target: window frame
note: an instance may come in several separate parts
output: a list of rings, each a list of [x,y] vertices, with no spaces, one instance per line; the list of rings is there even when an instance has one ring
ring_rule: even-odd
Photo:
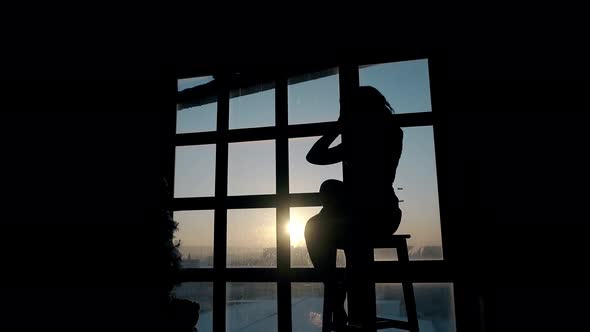
[[[313,268],[291,268],[290,235],[282,231],[287,225],[292,207],[302,207],[321,206],[318,193],[289,193],[289,138],[320,136],[337,124],[334,122],[326,122],[288,125],[288,96],[289,78],[302,74],[338,69],[340,96],[346,95],[359,84],[359,66],[427,58],[429,67],[431,98],[432,103],[437,97],[433,90],[433,63],[431,56],[417,56],[404,58],[365,59],[354,64],[336,64],[323,66],[319,68],[308,67],[298,72],[275,72],[270,75],[231,77],[225,73],[214,73],[216,83],[200,89],[190,89],[177,93],[177,103],[189,103],[193,100],[217,96],[217,130],[213,132],[204,132],[175,134],[173,150],[178,146],[216,144],[215,177],[215,197],[172,198],[172,211],[197,210],[214,210],[214,231],[213,268],[185,268],[181,270],[179,282],[213,282],[213,331],[226,331],[226,283],[231,282],[273,282],[277,284],[278,331],[291,331],[291,282],[321,282],[320,276]],[[227,209],[276,208],[277,266],[270,268],[239,268],[227,267]],[[263,195],[228,196],[228,143],[259,141],[275,140],[276,193]],[[258,84],[264,84],[274,81],[275,97],[275,126],[229,130],[229,111],[230,91],[239,88],[246,88]],[[415,283],[453,283],[453,296],[455,296],[454,279],[450,271],[452,251],[448,245],[444,198],[440,170],[437,166],[437,186],[439,193],[440,222],[443,253],[443,260],[410,261],[410,271],[403,271]],[[434,134],[435,154],[435,164],[441,152],[436,147],[438,129],[435,104],[430,112],[397,114],[401,127],[431,126]],[[376,267],[376,282],[402,282],[399,264],[394,262],[387,267]],[[168,183],[174,184],[174,166],[173,164]],[[343,274],[345,269],[339,268],[338,273]],[[343,168],[343,178],[348,172]]]

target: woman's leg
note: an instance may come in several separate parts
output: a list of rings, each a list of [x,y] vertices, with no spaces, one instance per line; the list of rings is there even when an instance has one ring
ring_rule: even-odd
[[[363,322],[367,316],[371,316],[371,304],[375,305],[370,294],[373,286],[369,277],[370,267],[373,260],[373,251],[370,245],[369,235],[365,227],[356,227],[347,239],[344,248],[346,259],[346,282],[348,293],[348,318],[351,323],[356,324]]]
[[[333,220],[329,220],[329,217],[320,213],[309,220],[306,225],[305,230],[305,237],[308,250],[310,257],[315,269],[318,270],[324,281],[324,291],[326,294],[326,298],[330,299],[334,317],[333,320],[335,324],[342,324],[346,323],[346,313],[344,309],[344,302],[346,297],[346,293],[343,282],[336,280],[336,273],[337,234],[338,230]]]
[[[332,278],[335,272],[336,256],[336,244],[334,240],[333,231],[328,220],[323,220],[321,214],[317,214],[306,223],[305,230],[305,236],[307,248],[314,268],[320,271],[321,275],[327,278]]]

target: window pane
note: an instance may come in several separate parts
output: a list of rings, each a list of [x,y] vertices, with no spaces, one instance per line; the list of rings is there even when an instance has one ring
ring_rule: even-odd
[[[292,301],[292,331],[294,332],[321,331],[322,324],[323,304],[323,283],[291,283]]]
[[[270,332],[278,330],[277,309],[277,290],[276,283],[261,283],[233,282],[227,284],[226,330],[232,332],[260,332],[258,331]]]
[[[270,89],[258,92],[254,91],[264,89],[267,87],[259,85],[253,88],[233,90],[231,92],[229,120],[229,128],[232,129],[271,126],[275,125],[275,97],[274,86]]]
[[[320,212],[321,207],[297,207],[295,208],[290,208],[290,220],[289,227],[291,247],[291,267],[308,267],[312,269],[313,265],[310,259],[304,235],[305,226],[308,220]],[[346,265],[345,256],[343,250],[337,250],[336,267],[345,267]]]
[[[262,141],[238,143],[229,143],[228,170],[228,195],[274,194],[276,191],[275,168],[275,142],[272,140],[268,141]]]
[[[276,267],[277,261],[276,236],[276,213],[274,208],[267,208],[263,209],[233,209],[227,211],[227,263],[228,267]]]
[[[210,82],[214,80],[213,76],[203,76],[201,77],[197,77],[181,79],[177,80],[177,91],[182,91],[186,89],[191,88],[198,86],[203,85]]]
[[[328,179],[335,179],[342,180],[342,162],[331,165],[315,165],[310,163],[306,160],[306,156],[312,146],[320,137],[306,137],[304,138],[295,138],[289,140],[289,173],[290,193],[314,192],[318,192],[322,182]],[[340,135],[331,146],[332,147],[340,144]]]
[[[214,196],[215,188],[215,145],[185,146],[176,147],[175,172],[174,197],[193,197]]]
[[[431,126],[417,127],[404,128],[403,152],[398,167],[394,187],[398,196],[403,214],[400,226],[396,234],[412,234],[408,242],[411,259],[417,260],[426,259],[443,259],[436,169],[435,159],[433,131]]]
[[[452,283],[414,283],[414,290],[420,331],[447,332],[456,332],[455,321]],[[377,314],[380,317],[407,321],[407,317],[401,284],[397,283],[380,283],[376,284]],[[395,329],[383,330],[386,331],[399,331]]]
[[[377,261],[396,261],[398,258],[396,249],[392,248],[381,248],[377,249],[374,249],[374,260]]]
[[[430,86],[429,82],[428,61],[425,59],[417,60],[397,62],[373,65],[362,67],[359,72],[359,79],[360,85],[369,85],[375,87],[382,93],[393,108],[396,113],[431,112],[431,107]]]
[[[288,124],[296,124],[335,121],[339,118],[339,76],[336,68],[320,73],[314,73],[289,79],[289,83],[288,98],[289,102],[288,106],[289,110],[288,119]]]
[[[199,132],[214,131],[216,130],[217,102],[213,102],[204,105],[181,109],[178,109],[177,114],[177,121],[176,134],[184,133]]]
[[[182,256],[182,268],[209,268],[213,267],[213,242],[214,214],[214,210],[204,210],[202,211],[178,211],[174,212],[174,219],[178,224],[178,229],[175,233],[175,240],[180,241],[180,245],[179,249]]]
[[[200,307],[199,318],[196,326],[199,332],[208,332],[212,331],[212,322],[213,318],[212,314],[213,304],[213,283],[209,282],[185,282],[175,287],[173,291],[173,296],[179,299],[184,299],[199,303]]]

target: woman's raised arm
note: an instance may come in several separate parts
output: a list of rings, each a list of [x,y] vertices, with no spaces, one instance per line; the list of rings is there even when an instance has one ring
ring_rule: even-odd
[[[307,161],[313,164],[320,165],[325,165],[334,164],[339,162],[343,160],[343,148],[341,143],[331,149],[330,146],[334,141],[339,134],[337,131],[333,132],[327,133],[320,138],[312,147],[308,153],[306,157]]]

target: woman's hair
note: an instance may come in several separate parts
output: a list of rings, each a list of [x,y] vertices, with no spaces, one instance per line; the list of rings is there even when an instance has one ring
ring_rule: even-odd
[[[353,91],[350,99],[348,99],[348,105],[355,116],[366,118],[368,117],[376,120],[381,119],[384,117],[389,118],[394,114],[394,110],[383,95],[375,88],[371,86],[360,86]]]

